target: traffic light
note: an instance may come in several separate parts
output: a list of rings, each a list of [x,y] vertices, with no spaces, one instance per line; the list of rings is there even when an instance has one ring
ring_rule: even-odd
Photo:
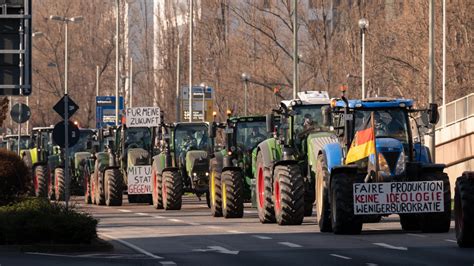
[[[22,95],[26,96],[31,94],[31,0],[0,0],[0,95]]]

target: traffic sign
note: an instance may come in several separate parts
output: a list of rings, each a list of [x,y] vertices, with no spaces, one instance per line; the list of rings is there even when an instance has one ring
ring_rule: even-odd
[[[21,123],[19,124],[26,122],[31,116],[31,112],[30,108],[26,105],[22,103],[16,103],[12,108],[10,113],[12,120],[16,122],[17,123]]]
[[[79,108],[79,106],[67,95],[66,95],[62,98],[61,98],[53,108],[64,120],[65,118],[65,102],[67,97],[67,102],[68,108],[67,106],[68,114],[69,119]]]
[[[53,131],[53,138],[54,142],[62,148],[65,148],[65,125],[64,121],[60,121],[62,122],[57,123],[54,128]],[[80,136],[80,132],[78,127],[72,122],[68,120],[68,147],[71,147],[75,145],[78,141]]]
[[[107,125],[111,126],[115,125],[115,96],[96,96],[96,127],[101,128]],[[124,100],[123,96],[119,96],[119,125],[121,124],[122,118],[121,120],[122,113],[124,109]]]

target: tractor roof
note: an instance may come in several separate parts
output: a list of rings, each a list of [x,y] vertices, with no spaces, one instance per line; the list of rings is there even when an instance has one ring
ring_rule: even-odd
[[[384,108],[405,107],[413,107],[413,100],[409,99],[399,99],[384,97],[377,97],[375,98],[367,98],[363,100],[349,100],[349,108]],[[345,107],[345,103],[341,100],[336,101],[336,107]]]
[[[3,138],[3,139],[16,138],[17,140],[18,136],[18,135],[5,135]],[[19,137],[22,138],[28,138],[31,136],[29,135],[25,135],[23,134]]]
[[[250,116],[246,116],[230,117],[229,120],[233,122],[255,122],[266,121],[266,117],[261,115],[252,115]]]
[[[297,105],[306,105],[325,104],[329,104],[330,100],[329,95],[327,91],[305,91],[301,92],[298,92],[298,99],[289,100],[285,100],[281,102],[287,106],[291,106],[293,101],[300,101],[302,102]]]
[[[36,131],[42,130],[41,131],[53,130],[55,128],[52,126],[48,127],[35,127],[31,130]]]
[[[175,122],[174,124],[175,128],[177,126],[191,126],[202,125],[209,126],[209,123],[207,122]]]

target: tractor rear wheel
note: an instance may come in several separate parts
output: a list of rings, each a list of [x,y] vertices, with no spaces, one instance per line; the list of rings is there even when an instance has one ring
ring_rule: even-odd
[[[450,228],[451,216],[451,195],[449,179],[448,175],[446,173],[439,171],[435,172],[429,171],[422,174],[422,181],[443,181],[444,197],[444,212],[429,213],[425,213],[421,214],[421,228],[422,232],[429,233],[439,233],[448,232]]]
[[[60,168],[56,168],[54,171],[54,175],[55,185],[54,183],[55,191],[55,197],[56,201],[64,201],[65,199],[65,182],[64,169]]]
[[[467,176],[463,175],[456,180],[455,195],[455,229],[457,242],[459,247],[474,247],[474,182],[474,178],[468,178]]]
[[[263,156],[262,153],[258,153],[256,162],[257,166],[256,179],[257,203],[257,207],[260,223],[272,223],[276,222],[274,209],[273,205],[272,192],[272,181],[271,170],[264,166]]]
[[[212,159],[210,163],[211,165],[210,174],[209,187],[210,199],[210,203],[211,215],[214,217],[222,217],[222,202],[221,179],[221,170],[216,159]]]
[[[34,175],[33,179],[35,196],[38,197],[47,197],[48,195],[48,178],[47,171],[46,167],[42,165],[39,165],[34,168]]]
[[[304,182],[300,167],[294,163],[289,165],[279,165],[275,167],[274,174],[273,193],[274,197],[273,198],[276,220],[279,225],[299,225],[303,222],[304,216],[304,195],[305,191],[304,186]]]
[[[244,208],[243,191],[244,187],[242,174],[240,171],[229,170],[222,172],[222,213],[225,218],[242,218],[244,213]]]
[[[181,176],[178,171],[164,171],[162,175],[162,188],[163,206],[165,210],[180,210],[182,206],[183,186],[183,181]]]
[[[362,229],[362,219],[354,214],[353,191],[353,185],[356,178],[354,174],[340,173],[334,175],[331,179],[331,219],[332,229],[335,234],[360,234]]]
[[[152,195],[153,207],[157,209],[163,209],[162,190],[162,175],[157,173],[157,170],[154,164],[152,171]]]
[[[325,155],[321,154],[317,157],[316,176],[316,190],[316,206],[317,216],[316,218],[321,232],[332,232],[331,215],[330,211],[329,196],[328,190],[327,183],[329,179],[329,173],[328,169]]]
[[[105,178],[105,202],[107,206],[121,206],[123,197],[123,184],[122,177],[118,169],[107,169],[104,174]]]

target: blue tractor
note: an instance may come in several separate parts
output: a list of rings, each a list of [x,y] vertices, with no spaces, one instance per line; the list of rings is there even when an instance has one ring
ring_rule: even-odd
[[[343,91],[341,99],[332,99],[330,107],[323,109],[323,124],[334,127],[335,142],[324,145],[317,155],[316,178],[316,205],[319,227],[322,232],[333,232],[337,234],[360,234],[364,222],[375,221],[391,214],[399,214],[402,230],[420,230],[424,232],[446,232],[450,229],[451,206],[450,184],[448,176],[443,172],[445,165],[432,163],[430,156],[429,149],[420,143],[414,143],[412,130],[418,130],[418,124],[412,129],[410,121],[416,122],[415,115],[421,114],[424,125],[435,125],[439,118],[436,104],[430,104],[430,108],[421,110],[413,108],[413,100],[386,98],[368,98],[364,100],[347,100]],[[349,160],[355,153],[357,160]]]

